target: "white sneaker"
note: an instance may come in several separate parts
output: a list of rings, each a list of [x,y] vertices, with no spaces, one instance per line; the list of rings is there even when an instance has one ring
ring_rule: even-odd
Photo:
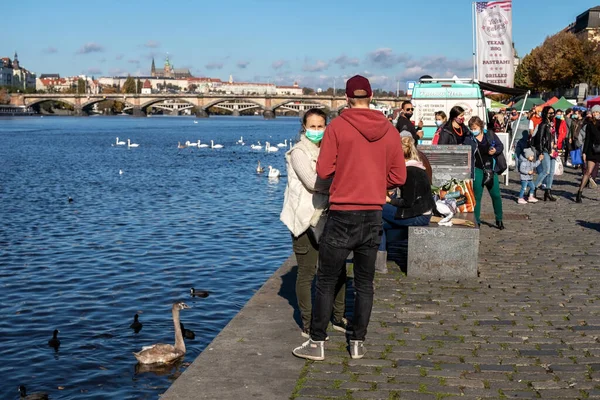
[[[365,347],[364,346],[364,341],[352,340],[351,339],[349,344],[351,357],[353,359],[360,359],[365,355],[367,351]]]
[[[592,188],[596,188],[598,186],[594,179],[590,177],[589,181],[591,189]]]
[[[523,205],[529,203],[523,198],[519,198],[517,202],[518,204],[522,204]]]
[[[293,350],[293,354],[298,357],[317,361],[321,361],[325,359],[324,354],[324,341],[313,341],[311,338],[300,346],[294,349]]]
[[[527,202],[532,203],[537,203],[539,200],[533,196],[530,196],[527,201]]]

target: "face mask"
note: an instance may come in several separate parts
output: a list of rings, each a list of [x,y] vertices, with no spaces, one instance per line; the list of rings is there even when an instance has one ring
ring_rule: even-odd
[[[436,120],[435,123],[437,127],[439,127],[443,125],[443,121],[440,120]]]
[[[562,120],[563,118],[563,116],[562,115],[558,115],[557,114],[556,119]]]
[[[478,137],[481,133],[481,131],[479,130],[473,130],[471,131],[473,135],[473,136]]]
[[[404,115],[407,119],[409,119],[413,116],[413,112],[412,111],[410,112],[405,112]]]
[[[454,120],[459,124],[463,124],[465,119],[463,118],[465,117],[458,117]]]
[[[305,134],[307,138],[307,139],[316,144],[320,142],[322,139],[324,135],[324,130],[313,130],[307,129]]]

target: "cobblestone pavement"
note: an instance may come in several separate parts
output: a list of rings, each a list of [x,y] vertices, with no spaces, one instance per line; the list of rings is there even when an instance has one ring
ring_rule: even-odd
[[[481,227],[479,278],[467,281],[425,281],[407,278],[394,267],[389,275],[377,275],[375,303],[366,343],[368,354],[362,360],[350,360],[344,336],[331,330],[331,340],[326,343],[326,361],[305,363],[292,397],[296,399],[438,399],[456,396],[477,399],[506,398],[524,398],[573,399],[600,398],[600,293],[595,289],[600,277],[598,240],[600,236],[600,189],[586,189],[583,204],[573,202],[578,178],[569,167],[564,175],[555,179],[555,189],[560,199],[555,203],[516,205],[515,196],[520,188],[515,180],[503,190],[506,230],[502,231],[486,226]],[[489,196],[484,194],[483,210],[490,222],[494,223]]]

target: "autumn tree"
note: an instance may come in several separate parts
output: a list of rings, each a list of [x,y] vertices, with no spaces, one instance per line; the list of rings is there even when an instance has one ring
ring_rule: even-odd
[[[128,76],[124,83],[122,88],[121,91],[123,93],[136,93],[136,83],[134,79],[130,76]]]
[[[6,88],[0,88],[0,104],[9,104],[10,102],[10,96]]]
[[[77,93],[80,94],[85,94],[86,92],[86,81],[82,78],[78,78],[77,85]]]

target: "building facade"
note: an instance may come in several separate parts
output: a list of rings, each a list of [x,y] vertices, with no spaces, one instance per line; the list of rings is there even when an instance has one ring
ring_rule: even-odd
[[[600,44],[600,5],[595,7],[591,8],[577,16],[575,22],[569,26],[566,30],[586,39]]]
[[[151,77],[160,78],[171,78],[180,79],[191,78],[192,74],[190,73],[189,69],[182,68],[176,69],[170,62],[167,54],[165,61],[163,69],[156,69],[154,58],[152,59],[151,70]]]
[[[14,88],[23,90],[36,88],[36,75],[21,66],[16,51],[12,60],[8,57],[0,58],[0,86],[8,86]]]

